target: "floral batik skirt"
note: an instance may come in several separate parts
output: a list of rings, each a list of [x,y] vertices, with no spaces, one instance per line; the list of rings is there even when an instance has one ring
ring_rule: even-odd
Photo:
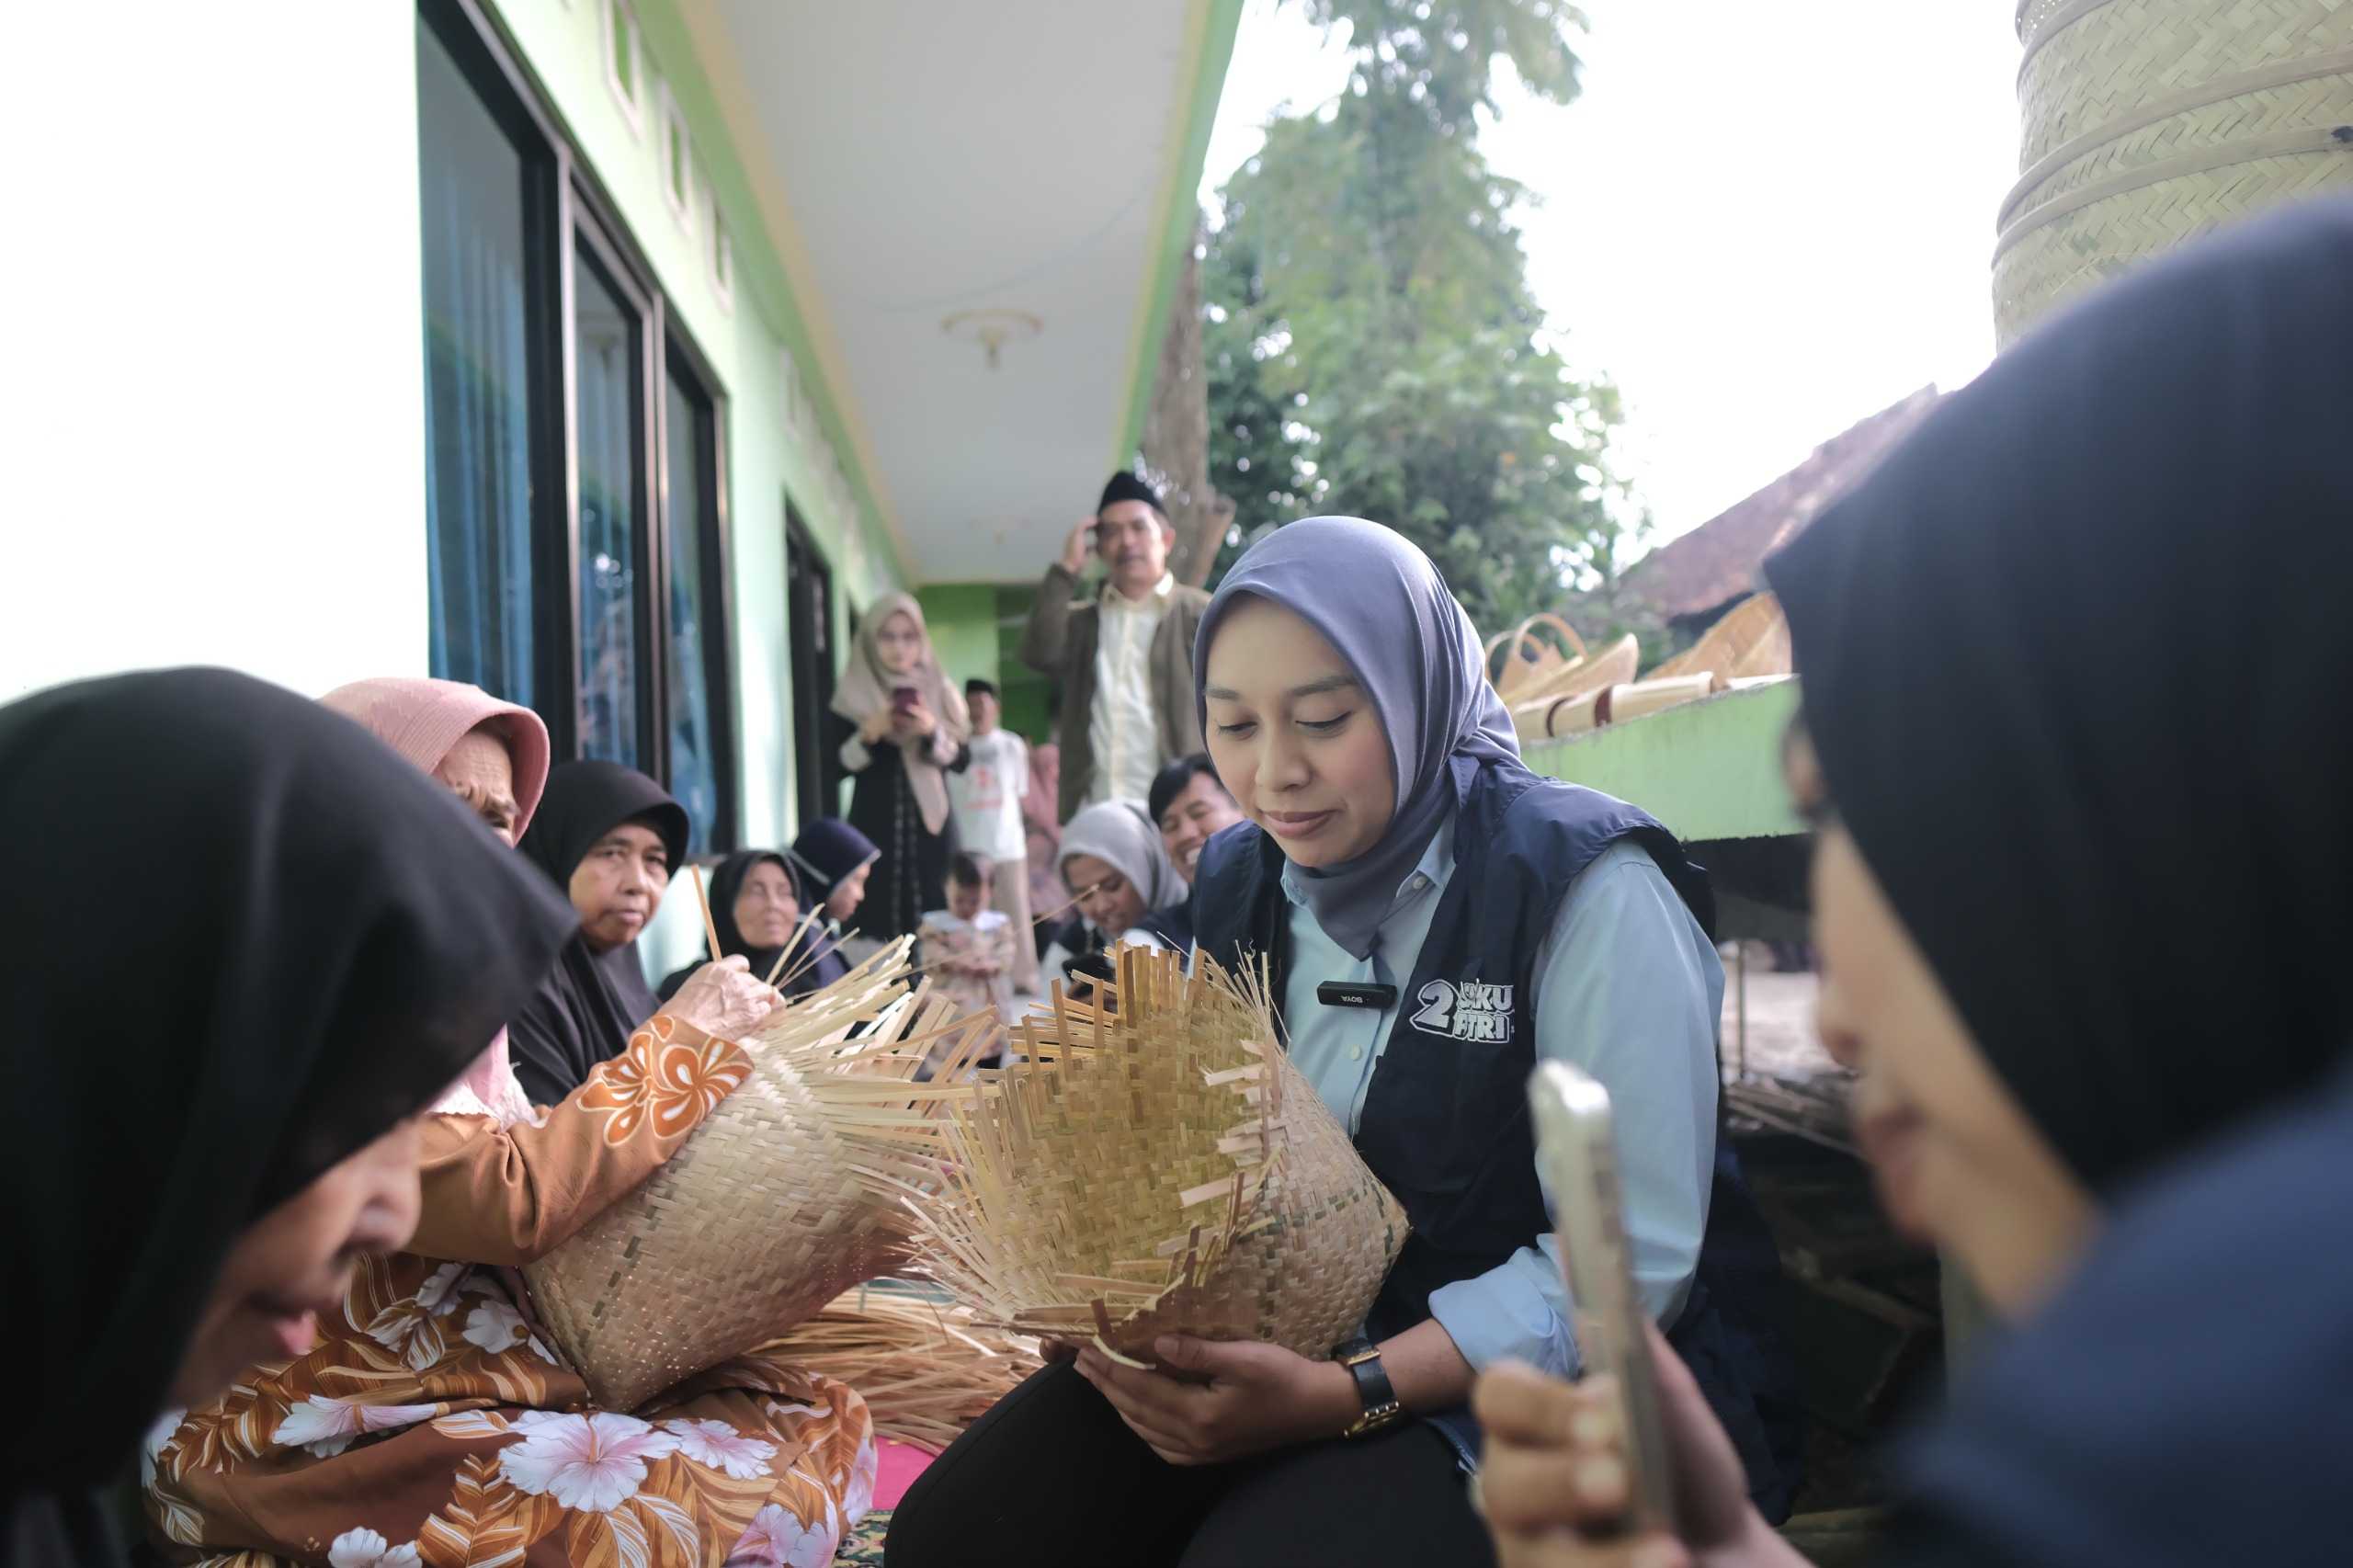
[[[211,1406],[166,1415],[151,1434],[142,1468],[150,1525],[169,1559],[215,1568],[263,1568],[288,1562],[358,1567],[583,1564],[602,1568],[821,1568],[871,1503],[878,1453],[866,1404],[847,1386],[752,1354],[686,1381],[635,1415],[590,1408],[585,1384],[532,1333],[498,1270],[405,1256],[364,1263],[339,1323],[322,1325],[324,1341],[301,1359],[256,1370]]]

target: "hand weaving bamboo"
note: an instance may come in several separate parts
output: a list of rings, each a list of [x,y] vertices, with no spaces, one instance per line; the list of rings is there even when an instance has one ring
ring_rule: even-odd
[[[1317,1358],[1358,1329],[1407,1234],[1403,1210],[1363,1164],[1345,1132],[1279,1048],[1262,976],[1233,976],[1202,955],[1189,978],[1179,955],[1129,947],[1118,952],[1118,979],[1099,1005],[1074,1002],[1057,984],[1050,1013],[1023,1020],[1015,1039],[1029,1063],[983,1076],[969,1096],[943,1102],[952,1159],[945,1181],[905,1187],[923,1270],[975,1310],[977,1321],[1039,1335],[1093,1339],[1109,1353],[1141,1365],[1161,1333],[1269,1341]]]
[[[954,1019],[949,1005],[907,984],[907,942],[904,937],[839,981],[772,1014],[745,1044],[753,1058],[752,1076],[721,1103],[654,1176],[524,1271],[539,1317],[603,1408],[631,1410],[685,1378],[775,1338],[853,1285],[898,1269],[913,1224],[898,1196],[938,1181],[949,1127],[928,1108],[970,1090],[909,1081],[929,1049],[948,1040],[960,1067],[979,1046],[986,1018]]]

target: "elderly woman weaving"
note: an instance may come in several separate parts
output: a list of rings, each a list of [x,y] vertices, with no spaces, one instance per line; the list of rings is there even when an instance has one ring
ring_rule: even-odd
[[[534,1331],[517,1267],[551,1250],[653,1173],[747,1074],[739,1036],[769,1009],[776,997],[733,958],[700,970],[668,1006],[560,1104],[534,1112],[507,1065],[502,1036],[426,1118],[421,1166],[423,1206],[412,1253],[368,1262],[309,1354],[248,1371],[227,1396],[158,1430],[147,1501],[153,1527],[184,1558],[363,1563],[500,1559],[538,1565],[642,1556],[659,1539],[676,1560],[745,1565],[822,1562],[870,1499],[876,1456],[867,1408],[852,1390],[754,1355],[724,1364],[661,1396],[641,1415],[587,1409],[587,1388]],[[464,685],[381,679],[342,688],[326,699],[461,794],[508,843],[529,821],[544,783],[547,738],[537,716]]]

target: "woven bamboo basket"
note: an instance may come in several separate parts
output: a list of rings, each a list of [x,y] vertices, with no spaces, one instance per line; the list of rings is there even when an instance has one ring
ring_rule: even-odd
[[[1038,1339],[980,1323],[970,1306],[938,1302],[901,1287],[855,1287],[762,1350],[804,1371],[828,1376],[857,1390],[865,1401],[879,1434],[938,1452],[1043,1364]]]
[[[2343,0],[2020,0],[2016,17],[2025,53],[2018,79],[2024,127],[2020,177],[2001,208],[1993,276],[1997,340],[2005,347],[2050,308],[2148,256],[2283,201],[2353,187],[2353,6]]]
[[[1529,699],[1536,690],[1564,672],[1583,663],[1587,653],[1586,643],[1571,626],[1557,614],[1547,612],[1529,617],[1510,631],[1496,634],[1483,646],[1491,683],[1507,704]],[[1499,665],[1496,657],[1499,649],[1505,650]],[[1539,634],[1549,631],[1550,639]]]
[[[924,1270],[986,1321],[1016,1331],[1094,1342],[1131,1364],[1149,1364],[1155,1336],[1171,1332],[1220,1340],[1262,1339],[1318,1358],[1359,1327],[1408,1233],[1404,1215],[1280,1048],[1261,977],[1232,975],[1201,954],[1190,977],[1179,955],[1129,947],[1119,950],[1117,979],[1102,1006],[1074,1002],[1057,987],[1051,1016],[1023,1021],[1016,1048],[1029,1058],[946,1108],[958,1149],[948,1179],[933,1190],[907,1194]]]
[[[937,1177],[948,1146],[934,1107],[963,1091],[909,1080],[942,1033],[976,1044],[985,1016],[951,1023],[953,1007],[909,986],[904,938],[843,979],[773,1015],[748,1041],[753,1071],[648,1180],[524,1271],[536,1313],[601,1407],[630,1411],[687,1377],[773,1340],[856,1283],[895,1271],[904,1262],[910,1226],[898,1194]]]
[[[1647,682],[1711,672],[1726,681],[1785,675],[1793,669],[1791,642],[1787,621],[1775,595],[1761,592],[1745,600],[1716,621],[1690,649],[1663,663],[1642,678]]]
[[[1536,690],[1511,710],[1516,732],[1523,744],[1533,744],[1576,732],[1575,710],[1587,707],[1595,694],[1633,679],[1639,662],[1639,643],[1630,633]]]

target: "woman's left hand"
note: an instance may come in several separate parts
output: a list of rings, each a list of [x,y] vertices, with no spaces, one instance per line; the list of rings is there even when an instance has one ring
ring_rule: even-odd
[[[662,1011],[715,1039],[738,1042],[783,1002],[782,994],[749,972],[748,960],[738,953],[703,965],[695,971]]]
[[[1167,1463],[1188,1466],[1228,1461],[1302,1441],[1339,1437],[1360,1413],[1354,1384],[1344,1368],[1314,1362],[1279,1346],[1258,1342],[1215,1342],[1174,1335],[1159,1338],[1154,1347],[1166,1371],[1136,1369],[1116,1363],[1092,1344],[1079,1351],[1075,1369],[1105,1395],[1123,1421]],[[1207,1381],[1182,1381],[1172,1372]]]
[[[938,725],[938,718],[922,705],[918,704],[905,712],[906,730],[913,738],[928,738],[937,732]]]

